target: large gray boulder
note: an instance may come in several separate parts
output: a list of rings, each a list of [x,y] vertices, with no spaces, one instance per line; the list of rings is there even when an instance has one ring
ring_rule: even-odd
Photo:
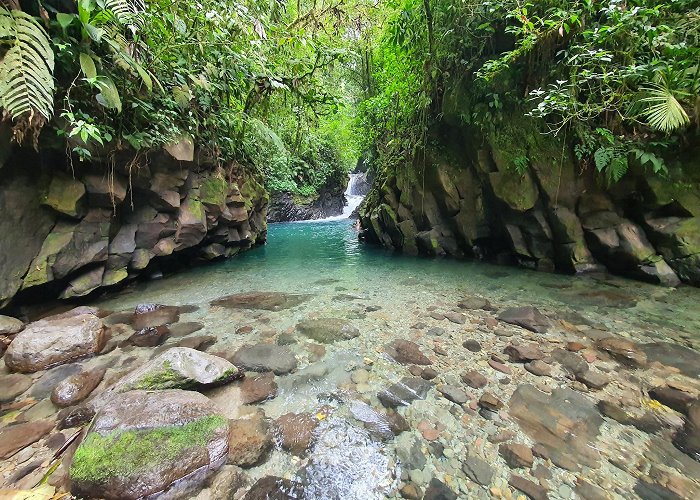
[[[25,329],[18,334],[8,348],[4,358],[9,370],[28,373],[43,370],[55,365],[63,364],[99,353],[104,346],[105,340],[102,321],[96,316],[92,314],[83,314],[78,316],[49,320],[41,320],[27,325]]]
[[[200,387],[221,384],[242,377],[243,373],[227,360],[223,358],[204,353],[188,347],[174,347],[167,350],[120,380],[114,388],[118,393],[134,389],[157,390]]]
[[[192,481],[205,480],[208,471],[216,469],[225,462],[228,450],[229,423],[209,399],[199,393],[179,390],[154,391],[134,391],[116,395],[96,415],[83,441],[77,449],[70,467],[71,491],[75,496],[111,499],[136,499],[164,491],[174,482],[189,476]]]

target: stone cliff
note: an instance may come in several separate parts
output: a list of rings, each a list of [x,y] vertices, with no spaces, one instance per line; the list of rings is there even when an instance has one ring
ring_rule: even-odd
[[[434,130],[425,157],[380,173],[360,215],[365,239],[405,253],[477,258],[503,263],[512,263],[538,270],[572,273],[603,270],[637,279],[673,286],[682,281],[700,287],[700,167],[697,154],[676,162],[684,167],[671,165],[668,179],[657,178],[637,165],[617,184],[608,186],[595,171],[595,167],[576,161],[571,143],[564,138],[543,134],[535,121],[516,113],[491,133],[481,133],[461,124],[458,105],[447,96],[444,110],[444,121],[439,130]]]
[[[68,165],[64,151],[41,148],[40,153],[15,147],[0,165],[0,308],[6,307],[16,298],[67,298],[84,296],[98,289],[123,283],[140,275],[158,272],[161,265],[177,261],[189,263],[228,257],[265,240],[268,196],[260,180],[237,164],[218,166],[211,160],[178,161],[164,150],[136,156],[131,152],[121,152],[103,161]]]

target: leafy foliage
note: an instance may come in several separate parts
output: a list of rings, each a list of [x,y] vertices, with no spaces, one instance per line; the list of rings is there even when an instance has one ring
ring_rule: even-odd
[[[52,73],[54,68],[54,55],[46,32],[36,19],[20,10],[9,10],[0,5],[0,39],[10,45],[0,62],[0,97],[2,106],[13,120],[17,120],[28,115],[31,122],[34,114],[40,114],[46,121],[52,117],[54,84]]]

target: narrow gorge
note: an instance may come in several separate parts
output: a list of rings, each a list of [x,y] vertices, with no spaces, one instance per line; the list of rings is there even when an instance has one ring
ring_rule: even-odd
[[[0,500],[183,500],[694,500],[700,497],[700,9],[697,0],[516,1],[389,0],[198,0],[3,0],[0,11]]]

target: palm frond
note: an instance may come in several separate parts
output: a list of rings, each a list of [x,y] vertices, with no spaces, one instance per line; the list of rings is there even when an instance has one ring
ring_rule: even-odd
[[[11,118],[16,120],[26,114],[40,113],[47,121],[53,113],[53,97],[55,86],[53,78],[54,56],[47,33],[35,18],[19,10],[10,10],[0,6],[0,38],[7,39],[11,45],[0,62],[0,102]]]
[[[646,104],[642,114],[646,115],[649,126],[653,129],[668,133],[681,128],[689,124],[690,122],[689,116],[677,98],[676,95],[667,85],[654,83],[648,87],[641,89],[649,95],[639,101]]]

